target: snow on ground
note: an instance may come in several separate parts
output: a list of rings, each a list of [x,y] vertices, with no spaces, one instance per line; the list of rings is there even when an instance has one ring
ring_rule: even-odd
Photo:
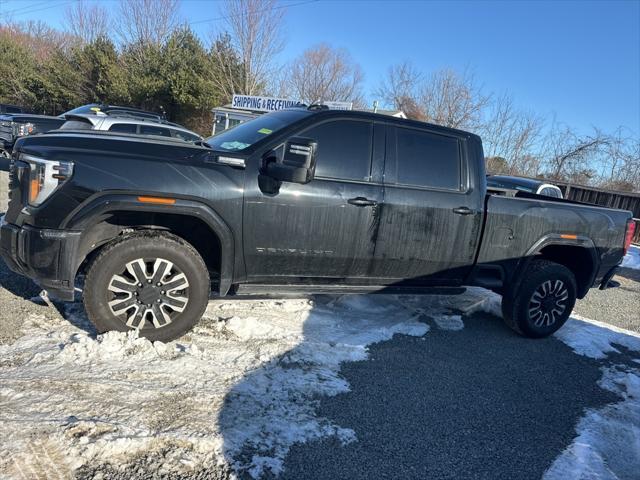
[[[637,479],[640,471],[640,369],[613,363],[602,368],[603,375],[599,382],[600,387],[615,393],[622,397],[623,401],[597,409],[589,409],[576,427],[577,435],[573,442],[554,462],[550,469],[545,473],[544,480],[566,480],[597,479],[608,480]],[[556,333],[556,337],[563,341],[578,354],[597,359],[607,359],[611,353],[620,353],[624,349],[640,353],[640,335],[574,315],[565,326]]]
[[[634,246],[632,245],[623,259],[621,266],[623,267],[635,269],[640,269],[640,247]]]
[[[323,296],[307,299],[213,301],[196,330],[174,343],[152,343],[131,332],[94,336],[79,304],[70,304],[66,313],[69,322],[33,316],[26,319],[25,334],[12,344],[0,346],[0,418],[4,427],[0,439],[0,478],[38,478],[41,472],[59,471],[62,476],[82,466],[109,463],[116,466],[141,456],[154,459],[153,469],[168,474],[221,466],[259,478],[265,473],[278,474],[292,444],[335,435],[343,444],[357,440],[354,432],[317,415],[318,398],[348,391],[350,387],[339,372],[341,363],[367,359],[367,346],[399,334],[421,336],[429,331],[428,319],[439,329],[456,331],[464,327],[462,315],[482,310],[500,316],[500,296],[474,287],[461,297],[427,296]],[[628,472],[639,471],[640,407],[640,381],[638,371],[612,364],[603,368],[601,387],[618,393],[624,400],[597,410],[587,411],[577,426],[575,440],[546,473],[545,480],[581,478],[631,478]],[[555,336],[579,354],[602,360],[623,348],[640,351],[640,338],[628,332],[575,316]]]
[[[601,368],[603,373],[598,386],[622,397],[623,401],[597,409],[587,410],[576,426],[576,437],[571,444],[554,462],[544,475],[543,480],[637,480],[640,470],[640,369],[618,364],[612,359]],[[573,314],[567,323],[554,335],[578,354],[599,360],[608,360],[611,354],[620,354],[627,350],[640,353],[640,334]],[[500,296],[491,292],[486,292],[485,299],[474,305],[470,311],[483,311],[500,316]]]
[[[447,323],[450,301],[461,304],[457,297],[434,297],[346,296],[309,299],[212,301],[203,319],[191,334],[172,344],[152,343],[136,335],[112,332],[95,338],[79,304],[71,304],[67,313],[70,322],[33,316],[27,319],[24,335],[11,345],[0,346],[0,408],[3,430],[0,440],[0,475],[33,477],[37,468],[70,472],[83,465],[107,462],[117,465],[138,456],[158,454],[158,471],[173,473],[222,464],[258,477],[267,470],[277,474],[292,443],[336,435],[344,443],[355,440],[354,433],[316,415],[317,397],[348,391],[349,386],[339,374],[340,362],[367,359],[367,345],[389,339],[396,334],[423,336],[429,329],[424,315],[435,314],[447,328],[463,328],[459,315]],[[44,452],[45,465],[33,452]],[[477,298],[469,295],[467,301],[476,302]]]

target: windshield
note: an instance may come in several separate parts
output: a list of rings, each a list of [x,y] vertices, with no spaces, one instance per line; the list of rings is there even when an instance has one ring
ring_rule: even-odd
[[[503,181],[492,178],[487,178],[487,186],[497,188],[516,190],[522,191],[530,193],[534,193],[534,189],[530,187],[513,182]]]
[[[208,138],[205,142],[215,150],[228,151],[242,151],[261,140],[309,114],[307,110],[284,110],[266,114],[249,121],[240,124],[230,129]]]
[[[100,110],[99,105],[97,104],[90,104],[82,106],[81,106],[66,112],[60,116],[74,114],[88,114],[95,113]]]

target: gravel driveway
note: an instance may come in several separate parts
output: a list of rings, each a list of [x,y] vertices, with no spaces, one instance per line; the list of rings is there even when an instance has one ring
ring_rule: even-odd
[[[603,290],[591,289],[585,298],[577,301],[574,312],[588,318],[600,321],[640,333],[640,269],[620,268],[614,280],[620,283],[620,287]]]

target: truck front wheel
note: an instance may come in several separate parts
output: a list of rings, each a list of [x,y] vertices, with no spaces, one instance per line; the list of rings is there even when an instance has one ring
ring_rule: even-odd
[[[543,259],[536,259],[531,261],[529,265],[522,274],[522,279],[519,286],[515,292],[506,292],[502,300],[502,312],[505,323],[522,335],[532,338],[542,338],[551,335],[565,323],[574,307],[576,298],[576,283],[574,274],[563,265]]]
[[[137,328],[141,335],[153,341],[169,341],[177,338],[188,331],[201,317],[207,305],[210,291],[210,281],[208,271],[202,258],[192,246],[177,236],[155,232],[144,232],[115,241],[103,248],[92,263],[86,276],[83,297],[85,308],[88,316],[100,333],[111,330],[124,331]]]

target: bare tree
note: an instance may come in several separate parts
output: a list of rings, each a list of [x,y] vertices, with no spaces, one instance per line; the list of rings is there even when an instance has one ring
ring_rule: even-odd
[[[595,157],[606,147],[610,144],[610,137],[599,130],[594,128],[593,132],[588,135],[580,135],[572,127],[554,122],[548,132],[544,140],[545,154],[548,165],[548,176],[554,179],[589,184],[597,174],[594,164]]]
[[[445,69],[437,71],[426,77],[419,72],[407,61],[389,68],[386,78],[381,84],[376,92],[387,105],[403,110],[408,117],[449,127],[458,128],[475,129],[481,127],[483,112],[490,100],[490,95],[485,95],[481,87],[477,85],[473,76],[468,71],[461,74],[451,69]]]
[[[481,130],[486,157],[490,159],[504,159],[500,164],[495,162],[490,166],[501,169],[499,173],[520,174],[531,176],[537,176],[541,166],[540,157],[535,150],[542,133],[544,122],[542,118],[531,112],[518,110],[515,106],[512,98],[508,95],[503,95],[494,99],[487,109]]]
[[[120,0],[119,9],[115,29],[122,42],[130,44],[135,43],[146,45],[159,45],[169,37],[171,33],[178,24],[179,18],[178,12],[179,8],[178,0]]]
[[[64,22],[67,30],[83,43],[90,43],[99,37],[106,36],[107,32],[108,16],[107,10],[98,4],[88,4],[83,0],[79,0],[65,10]]]
[[[491,96],[483,94],[482,88],[477,85],[473,76],[468,72],[460,74],[451,69],[443,69],[432,74],[422,85],[419,96],[419,103],[423,110],[426,121],[453,128],[474,129],[480,127],[483,110],[488,104]]]
[[[288,84],[291,95],[307,104],[320,103],[327,101],[350,101],[362,104],[362,89],[363,73],[358,64],[354,62],[347,50],[333,48],[326,44],[320,44],[304,51],[300,57],[294,59],[289,70]]]
[[[416,91],[419,86],[422,76],[410,62],[406,61],[392,66],[388,69],[385,80],[384,78],[375,93],[386,104],[393,108],[404,112],[408,118],[422,120],[426,117],[417,101],[418,95]]]
[[[248,95],[262,93],[268,87],[271,74],[275,68],[275,58],[282,50],[284,46],[281,27],[285,11],[282,5],[278,5],[276,0],[226,0],[223,9],[234,53],[239,58],[242,68],[240,83],[230,75],[234,72],[222,72],[222,88],[227,94],[240,93]],[[224,49],[217,53],[222,56],[227,53]]]
[[[628,128],[620,127],[611,135],[610,134],[608,143],[606,144],[600,157],[602,167],[600,182],[601,186],[617,190],[634,191],[640,191],[640,140],[630,132]]]
[[[55,29],[49,26],[45,22],[39,21],[27,21],[25,22],[7,22],[0,26],[0,32],[13,39],[33,52],[38,60],[43,60],[49,58],[52,52],[58,49],[65,51],[76,43],[70,34]]]

